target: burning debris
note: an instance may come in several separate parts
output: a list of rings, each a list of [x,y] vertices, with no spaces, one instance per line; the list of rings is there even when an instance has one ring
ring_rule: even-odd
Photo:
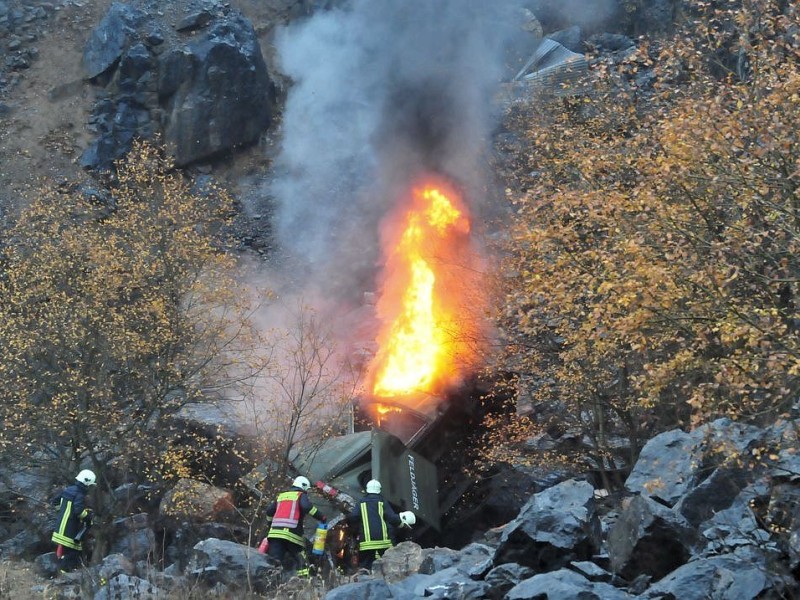
[[[444,429],[461,430],[464,420],[455,413],[467,414],[478,395],[463,392],[484,362],[488,340],[486,281],[480,227],[487,212],[487,144],[493,119],[492,98],[504,70],[503,50],[513,32],[520,30],[515,2],[488,3],[483,0],[408,0],[355,0],[339,8],[316,12],[311,18],[283,30],[276,44],[285,75],[292,80],[284,113],[282,149],[275,162],[278,175],[270,188],[277,202],[276,231],[285,252],[302,266],[294,269],[298,294],[323,298],[334,314],[361,314],[361,322],[340,328],[342,342],[351,357],[363,358],[364,385],[356,409],[368,413],[370,430],[331,439],[313,449],[298,448],[290,458],[294,469],[337,490],[332,506],[359,495],[370,477],[380,479],[387,500],[399,510],[411,510],[420,518],[415,531],[440,528],[442,514],[462,492],[442,488],[436,462],[446,448],[429,442],[431,434],[450,440]],[[374,293],[374,305],[363,300]]]
[[[385,222],[383,240],[384,265],[377,314],[382,327],[377,335],[378,351],[370,365],[368,379],[376,405],[376,417],[379,425],[383,414],[402,407],[424,410],[461,382],[478,364],[480,348],[476,345],[482,336],[481,311],[482,306],[479,261],[470,239],[471,225],[468,211],[456,189],[440,178],[428,177],[412,191],[406,203],[401,203]]]

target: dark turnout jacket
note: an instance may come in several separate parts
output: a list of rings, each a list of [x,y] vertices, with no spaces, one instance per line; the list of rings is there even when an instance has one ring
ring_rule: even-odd
[[[292,487],[288,491],[282,492],[272,504],[266,510],[267,518],[270,528],[267,537],[271,539],[283,539],[298,545],[305,547],[305,539],[303,535],[303,521],[306,515],[322,520],[323,518],[317,508],[313,505],[306,492],[297,487]]]
[[[387,549],[394,544],[394,529],[402,524],[400,517],[388,503],[384,501],[381,494],[366,494],[349,515],[347,519],[350,524],[358,526],[360,535],[359,550],[363,551]]]
[[[85,500],[88,489],[83,483],[78,482],[69,486],[51,499],[51,504],[58,506],[56,519],[54,525],[54,531],[51,538],[53,542],[75,550],[82,550],[81,541],[75,539],[92,512],[85,505]]]

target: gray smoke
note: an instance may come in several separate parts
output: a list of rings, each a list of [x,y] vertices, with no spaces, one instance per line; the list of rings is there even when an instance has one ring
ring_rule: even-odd
[[[283,251],[295,261],[294,274],[302,287],[308,279],[329,298],[352,296],[369,289],[379,255],[379,223],[418,174],[431,170],[449,177],[461,187],[473,210],[478,212],[487,186],[486,156],[492,120],[492,96],[503,73],[503,51],[520,27],[515,0],[354,0],[342,8],[321,12],[280,32],[276,43],[283,72],[292,80],[284,115],[281,152],[276,163],[276,176],[271,192],[277,200],[276,232]]]

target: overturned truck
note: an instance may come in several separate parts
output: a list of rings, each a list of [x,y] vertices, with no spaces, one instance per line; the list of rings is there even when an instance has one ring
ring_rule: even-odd
[[[382,403],[383,413],[368,429],[330,438],[312,447],[299,447],[290,454],[291,463],[296,472],[307,476],[314,486],[314,502],[326,515],[335,515],[330,520],[330,528],[335,530],[364,493],[366,482],[373,478],[381,481],[383,497],[399,512],[409,510],[416,515],[416,523],[410,536],[421,543],[436,543],[447,524],[447,514],[475,482],[462,467],[469,458],[466,448],[473,447],[479,424],[488,407],[480,386],[474,385],[444,401],[440,401],[415,409],[404,406],[392,407]],[[267,468],[265,464],[246,477],[249,486],[255,489],[266,476]],[[343,539],[344,534],[330,536],[332,554],[342,556],[342,551],[335,541]],[[369,414],[377,414],[373,407],[368,407]]]

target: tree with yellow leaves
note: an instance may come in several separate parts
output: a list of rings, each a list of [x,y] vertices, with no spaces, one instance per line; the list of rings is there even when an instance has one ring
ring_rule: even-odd
[[[563,403],[562,426],[579,428],[599,469],[610,465],[613,433],[623,433],[631,442],[630,464],[648,435],[663,428],[694,425],[721,415],[764,422],[786,411],[800,390],[800,357],[798,299],[800,272],[800,74],[799,13],[792,3],[755,0],[737,5],[704,2],[698,9],[708,11],[662,48],[644,44],[617,65],[597,59],[595,94],[568,98],[557,105],[517,107],[511,117],[528,129],[527,153],[519,158],[514,182],[523,192],[508,191],[517,215],[509,246],[510,282],[504,316],[508,330],[516,332],[510,356],[537,401],[556,398]],[[639,85],[638,73],[653,68],[653,87]]]
[[[224,245],[226,227],[233,210],[231,198],[223,191],[210,186],[195,188],[154,146],[141,143],[119,165],[107,194],[87,195],[74,188],[46,190],[30,204],[7,233],[1,252],[0,303],[0,422],[0,448],[6,465],[48,465],[68,474],[85,465],[97,472],[99,487],[109,491],[121,475],[133,481],[190,475],[180,447],[173,444],[171,419],[186,403],[207,401],[213,390],[230,387],[264,367],[256,362],[262,342],[251,320],[252,306],[234,276],[235,258]]]

